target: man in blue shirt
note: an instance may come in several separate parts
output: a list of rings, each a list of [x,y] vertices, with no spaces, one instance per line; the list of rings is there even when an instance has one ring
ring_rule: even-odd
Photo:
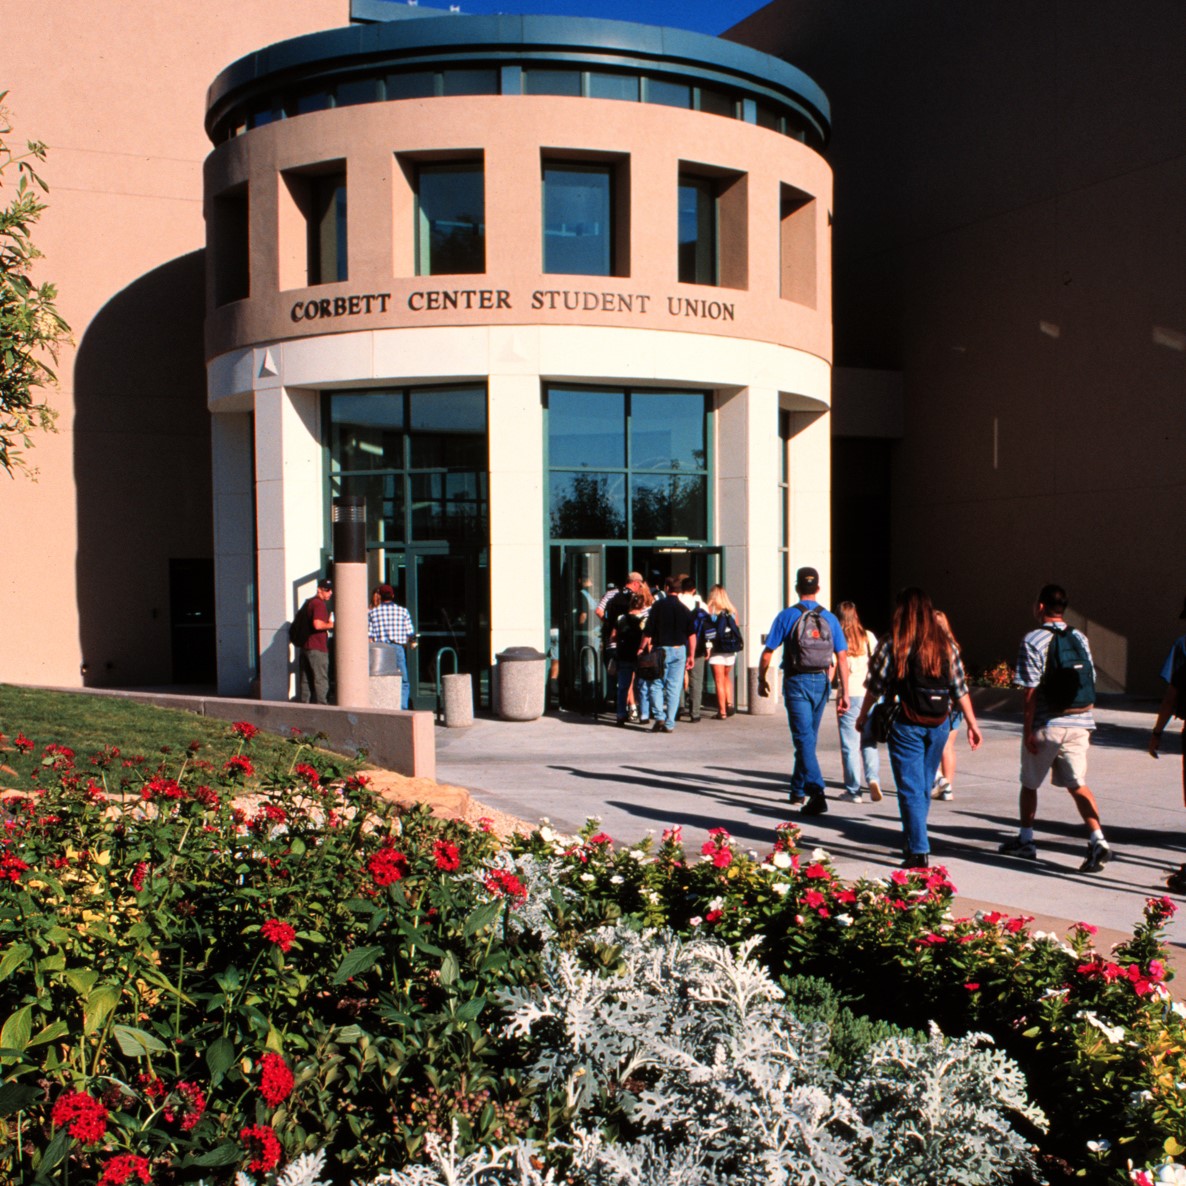
[[[795,755],[789,798],[792,805],[804,804],[803,815],[825,814],[828,810],[823,778],[816,755],[818,736],[829,692],[831,666],[836,665],[839,676],[838,711],[843,715],[849,705],[847,643],[838,618],[818,603],[819,575],[815,568],[803,567],[797,572],[795,589],[801,600],[780,612],[769,630],[759,664],[758,691],[763,698],[769,695],[768,671],[773,652],[782,645],[783,693]]]

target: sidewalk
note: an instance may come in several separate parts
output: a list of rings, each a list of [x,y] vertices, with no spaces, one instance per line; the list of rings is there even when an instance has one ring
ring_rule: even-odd
[[[679,823],[690,852],[697,851],[711,827],[724,826],[741,846],[767,852],[778,822],[797,816],[785,798],[792,757],[785,714],[680,723],[671,736],[562,713],[526,723],[480,719],[466,730],[437,729],[437,778],[468,789],[477,800],[530,822],[546,817],[561,831],[574,832],[592,815],[618,842],[631,842]],[[984,904],[1036,917],[1035,928],[1057,930],[1078,919],[1127,936],[1141,915],[1146,897],[1165,895],[1164,877],[1186,859],[1186,812],[1182,800],[1179,736],[1166,737],[1164,758],[1155,762],[1144,750],[1155,704],[1121,702],[1098,710],[1089,768],[1106,835],[1116,857],[1100,874],[1079,874],[1087,836],[1067,793],[1047,785],[1040,791],[1036,863],[1005,858],[995,848],[1016,829],[1020,719],[998,712],[981,718],[984,745],[974,754],[961,735],[954,801],[933,803],[930,818],[932,862],[946,865],[966,913]],[[803,846],[827,849],[842,877],[885,877],[900,863],[901,830],[888,757],[882,748],[882,803],[849,804],[834,798],[842,788],[837,730],[830,712],[821,731],[820,759],[831,795],[828,815],[802,818]],[[1186,910],[1170,923],[1168,938],[1186,954]],[[1101,933],[1096,942],[1103,951],[1118,938]]]

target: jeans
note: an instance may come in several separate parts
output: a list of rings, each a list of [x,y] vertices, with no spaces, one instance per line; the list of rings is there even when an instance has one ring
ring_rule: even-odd
[[[665,646],[661,648],[664,656],[664,674],[661,680],[653,681],[650,688],[653,707],[653,715],[657,721],[662,719],[670,731],[674,729],[683,693],[683,679],[686,666],[687,646]]]
[[[408,710],[410,701],[410,684],[409,679],[406,646],[394,643],[398,668],[401,678],[401,697],[400,706],[402,710]]]
[[[857,695],[852,699],[848,711],[838,718],[842,765],[845,789],[850,792],[859,792],[862,785],[862,765],[866,785],[873,781],[879,781],[879,759],[878,750],[873,738],[871,721],[867,720],[864,730],[858,735],[855,724],[863,702],[863,696]]]
[[[626,720],[629,714],[628,693],[635,674],[635,665],[634,661],[626,662],[619,658],[617,662],[616,715],[619,721]],[[639,699],[642,699],[641,689],[647,686],[646,681],[639,680],[640,694]]]
[[[897,789],[899,810],[902,821],[906,854],[920,855],[929,853],[927,818],[931,801],[931,791],[950,729],[949,719],[934,728],[911,723],[899,715],[893,723],[887,745]]]
[[[818,735],[829,693],[829,684],[826,671],[785,675],[783,692],[795,756],[790,785],[791,799],[798,800],[806,796],[824,793],[824,782],[816,754]]]

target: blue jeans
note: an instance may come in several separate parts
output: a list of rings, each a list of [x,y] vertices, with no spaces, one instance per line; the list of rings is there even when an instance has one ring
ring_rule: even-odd
[[[879,759],[878,750],[872,735],[871,721],[867,720],[864,730],[858,735],[855,724],[863,702],[863,696],[857,693],[852,700],[848,711],[838,719],[843,774],[846,792],[859,792],[862,785],[862,765],[866,785],[870,782],[879,780]]]
[[[931,790],[950,728],[949,719],[934,728],[911,723],[898,716],[892,726],[887,745],[897,789],[899,810],[903,827],[906,854],[920,855],[929,853],[927,818],[931,801]]]
[[[406,646],[398,644],[392,644],[396,652],[397,664],[401,678],[401,697],[400,708],[406,711],[409,707],[410,697],[410,686],[407,661]]]
[[[635,665],[633,661],[627,663],[618,658],[617,663],[616,713],[617,720],[626,720],[629,714],[628,693],[635,674]],[[646,688],[646,681],[639,681],[640,692],[639,699],[642,699],[641,689]]]
[[[650,691],[653,708],[652,714],[657,721],[661,719],[669,729],[674,729],[683,694],[683,679],[686,665],[687,651],[686,646],[665,646],[660,648],[664,655],[664,674],[661,680],[652,681]]]
[[[795,756],[790,785],[791,799],[798,800],[806,796],[824,793],[824,782],[816,754],[819,730],[829,693],[829,684],[826,671],[785,675],[783,692]]]

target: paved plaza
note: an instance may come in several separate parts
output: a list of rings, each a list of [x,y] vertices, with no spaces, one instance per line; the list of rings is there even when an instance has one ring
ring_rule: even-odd
[[[741,846],[767,852],[779,822],[798,816],[786,801],[792,754],[786,718],[779,714],[680,723],[670,736],[565,713],[525,723],[480,719],[468,730],[437,729],[438,779],[467,788],[481,802],[533,823],[546,816],[561,831],[575,831],[592,815],[616,841],[631,842],[679,823],[690,852],[697,851],[710,827],[725,826]],[[1164,894],[1164,877],[1186,859],[1186,809],[1183,805],[1178,735],[1167,736],[1164,756],[1155,762],[1145,751],[1156,703],[1119,699],[1095,712],[1100,726],[1093,740],[1088,774],[1115,857],[1100,874],[1077,872],[1086,851],[1086,833],[1066,791],[1045,786],[1039,794],[1036,862],[1003,857],[996,845],[1016,830],[1020,717],[1004,712],[982,716],[983,746],[973,754],[961,734],[954,801],[933,803],[930,818],[932,862],[946,865],[965,908],[987,903],[1044,920],[1082,920],[1121,932],[1130,931],[1149,895]],[[901,833],[888,756],[882,747],[883,802],[851,804],[835,798],[841,790],[839,745],[834,715],[829,709],[821,734],[821,765],[829,782],[830,810],[825,816],[801,818],[804,846],[827,849],[842,877],[885,877],[900,861]],[[1170,923],[1169,937],[1186,955],[1186,910]]]

